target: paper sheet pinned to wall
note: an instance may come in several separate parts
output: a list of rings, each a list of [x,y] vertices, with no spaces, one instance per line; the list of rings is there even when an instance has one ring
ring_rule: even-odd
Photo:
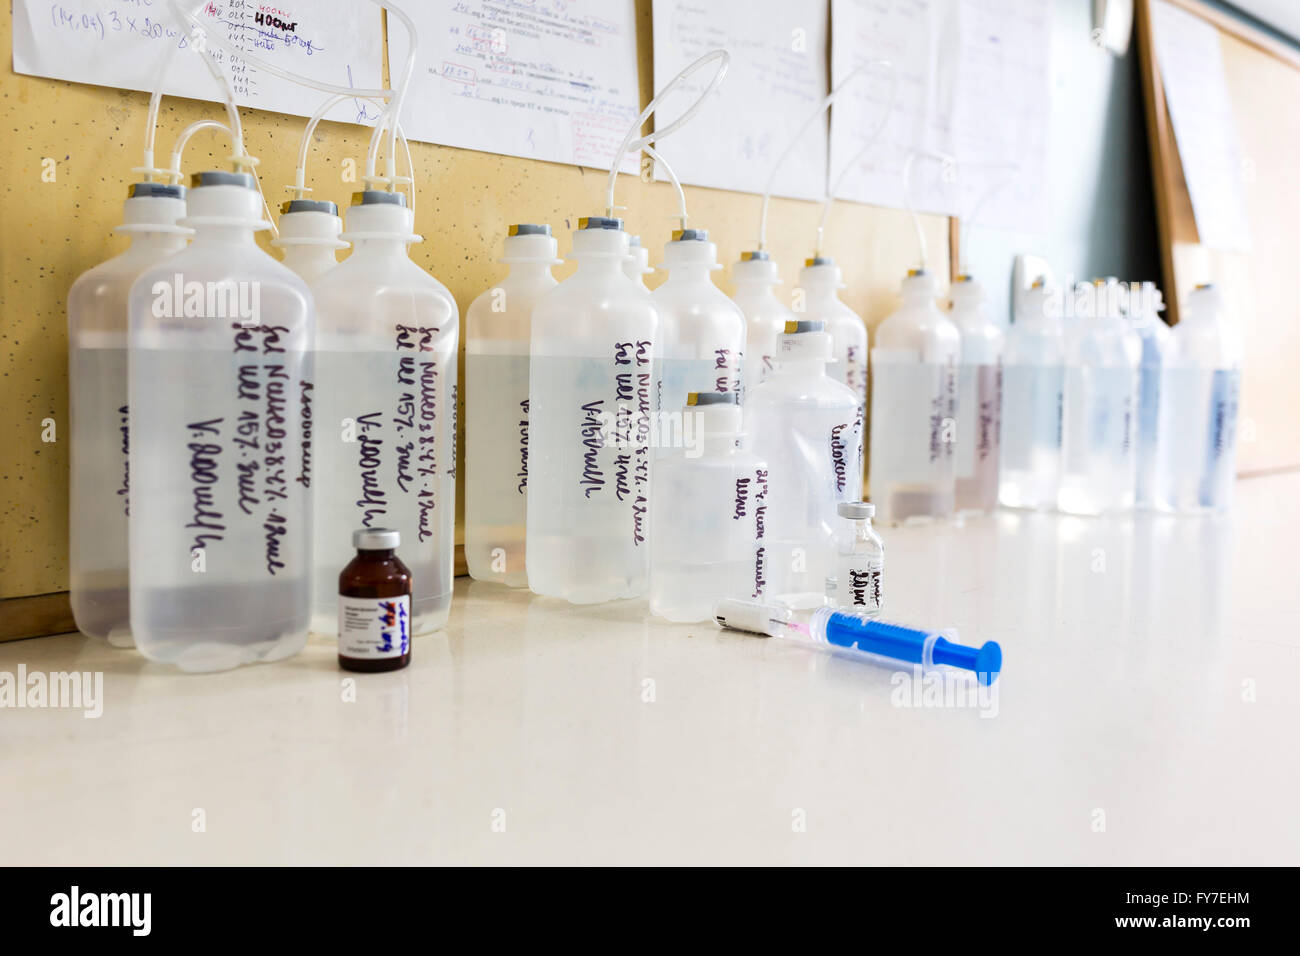
[[[1250,228],[1242,176],[1244,171],[1217,29],[1207,21],[1161,0],[1152,3],[1154,49],[1201,244],[1226,251],[1250,252]]]
[[[488,152],[607,169],[627,129],[640,113],[634,0],[535,0],[526,4],[497,0],[431,0],[405,7],[418,29],[419,57],[402,123],[411,139]],[[393,77],[399,75],[409,45],[401,24],[389,19],[389,62]],[[636,157],[629,157],[621,168],[636,171]]]
[[[951,157],[956,162],[917,157],[912,168],[912,202],[919,211],[976,219],[979,225],[1039,232],[1045,228],[1045,168],[1049,107],[1049,9],[1041,0],[832,0],[832,86],[838,86],[852,71],[873,58],[889,59],[897,71],[897,99],[878,140],[843,181],[838,197],[897,208],[904,208],[904,167],[911,152],[920,150]],[[867,141],[888,103],[888,84],[877,67],[854,79],[831,110],[830,161],[832,183]]]
[[[163,87],[166,94],[222,102],[216,83],[196,54],[199,42],[191,39],[191,28],[179,24],[162,0],[13,0],[13,51],[15,72],[96,85],[152,92],[165,50],[175,49]],[[382,87],[382,23],[379,8],[349,0],[279,0],[274,7],[246,0],[210,0],[201,6],[205,37],[223,38],[248,54],[291,72],[335,85],[377,89]],[[327,95],[254,67],[241,57],[205,42],[231,83],[238,105],[301,116],[312,116]],[[329,114],[331,119],[373,123],[381,109],[358,99],[344,103]],[[191,10],[200,8],[196,0],[184,0]]]
[[[657,147],[683,183],[758,193],[764,190],[776,160],[827,91],[827,5],[823,3],[792,4],[785,0],[654,0],[654,86],[658,93],[682,68],[712,50],[725,48],[732,56],[726,80],[696,117]],[[815,121],[778,172],[773,188],[774,195],[817,200],[825,196],[827,118]],[[662,127],[685,111],[713,78],[712,65],[692,76],[660,105],[655,123]]]

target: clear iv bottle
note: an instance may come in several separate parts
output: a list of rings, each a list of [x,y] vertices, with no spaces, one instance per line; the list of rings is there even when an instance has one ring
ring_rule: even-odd
[[[644,595],[648,584],[651,463],[650,431],[657,411],[655,357],[660,323],[651,297],[622,271],[629,243],[619,218],[584,217],[573,237],[572,257],[579,263],[576,273],[540,298],[532,316],[530,380],[530,471],[527,489],[527,568],[529,587],[536,593],[583,604]]]
[[[532,310],[541,296],[557,284],[550,270],[558,262],[556,242],[548,225],[521,224],[509,226],[503,261],[510,269],[505,278],[473,300],[466,313],[466,412],[465,551],[469,572],[476,580],[503,583],[512,587],[528,587],[525,558],[527,484],[529,476],[529,354]]]
[[[763,460],[741,448],[742,415],[735,393],[689,393],[683,416],[688,443],[683,451],[654,463],[649,604],[651,612],[673,622],[695,622],[711,619],[715,605],[724,598],[759,599],[765,589],[765,530],[767,521],[768,469]]]
[[[1017,303],[1015,318],[1007,335],[1003,359],[1000,504],[1012,508],[1032,510],[1054,510],[1059,492],[1065,369],[1065,341],[1060,312],[1047,288],[1039,281]]]
[[[902,283],[902,306],[876,328],[872,359],[873,380],[869,466],[871,497],[881,521],[889,523],[949,517],[955,508],[954,459],[955,425],[960,413],[956,397],[956,368],[961,352],[961,337],[957,327],[935,304],[936,288],[934,275],[924,270],[911,270]]]
[[[831,258],[819,256],[807,259],[800,273],[799,287],[795,291],[796,312],[799,318],[823,322],[833,344],[832,364],[827,372],[832,378],[844,384],[857,395],[865,413],[868,375],[868,333],[861,317],[839,299],[838,290],[844,287],[841,271]]]
[[[1228,318],[1223,295],[1216,285],[1200,285],[1189,295],[1179,321],[1171,330],[1170,351],[1163,378],[1160,433],[1161,441],[1157,472],[1157,505],[1163,510],[1178,512],[1209,512],[1226,510],[1231,507],[1236,467],[1236,437],[1242,356],[1240,336]]]
[[[313,300],[305,282],[256,246],[255,232],[269,226],[261,217],[263,201],[251,174],[215,171],[194,175],[182,224],[195,230],[190,246],[142,274],[130,293],[129,419],[131,492],[130,547],[131,626],[137,646],[146,657],[192,671],[210,671],[291,656],[304,646],[309,628],[312,483],[318,472],[310,437],[314,416],[312,389]]]
[[[281,250],[282,262],[310,285],[337,264],[336,251],[347,248],[347,243],[341,241],[342,224],[336,204],[331,201],[298,198],[286,201],[281,206],[281,214],[278,224],[279,236],[271,242],[272,246]]]
[[[1170,349],[1170,330],[1158,313],[1164,309],[1161,293],[1152,282],[1143,282],[1134,295],[1130,293],[1127,315],[1130,325],[1142,343],[1136,423],[1137,454],[1136,506],[1145,509],[1155,508],[1157,458],[1160,439],[1159,423],[1163,372]]]
[[[826,602],[833,606],[854,608],[868,615],[878,614],[883,606],[884,547],[881,538],[872,526],[875,509],[869,502],[840,502],[837,509],[838,517],[831,568],[826,580]]]
[[[1091,515],[1128,511],[1134,507],[1136,479],[1135,421],[1142,343],[1120,315],[1118,282],[1095,281],[1091,291],[1076,296],[1083,313],[1067,323],[1061,483],[1058,498],[1058,508],[1065,513]]]
[[[78,630],[118,646],[132,646],[129,617],[128,526],[130,484],[128,410],[128,297],[133,281],[145,270],[185,247],[189,231],[176,223],[185,213],[184,186],[139,182],[131,186],[124,207],[123,224],[114,230],[131,238],[127,250],[85,272],[73,284],[68,294],[69,408],[71,420],[69,526],[70,593],[72,611]]]
[[[765,251],[741,252],[740,260],[732,265],[733,300],[745,316],[746,326],[746,348],[741,378],[745,389],[751,389],[766,380],[774,367],[778,340],[788,322],[797,320],[797,316],[775,296],[774,288],[779,282],[776,265]]]
[[[716,260],[716,248],[703,229],[676,229],[670,242],[665,244],[664,264],[668,277],[651,295],[659,318],[659,354],[661,358],[660,416],[658,421],[656,459],[674,453],[681,443],[680,413],[689,392],[721,392],[740,393],[742,364],[745,350],[745,319],[739,308],[711,281],[710,272],[720,268]]]
[[[458,308],[448,289],[409,258],[408,246],[421,239],[413,233],[413,216],[400,192],[369,189],[354,195],[343,237],[354,244],[351,255],[312,286],[318,307],[315,436],[316,466],[314,633],[337,635],[337,571],[353,557],[352,534],[358,528],[387,528],[400,532],[404,560],[413,578],[412,633],[418,635],[440,629],[448,618],[454,569]]]
[[[626,275],[645,291],[649,291],[644,281],[644,276],[653,273],[655,270],[649,266],[649,250],[641,244],[640,236],[632,235],[629,238],[629,253],[623,264],[623,269]]]
[[[990,317],[981,285],[968,275],[960,275],[951,287],[952,310],[951,317],[961,336],[961,356],[957,374],[957,405],[959,409],[954,456],[955,507],[958,513],[973,514],[988,513],[996,508],[998,499],[1002,397],[1002,355],[1004,344],[1004,330]]]
[[[826,368],[832,357],[832,343],[821,322],[802,320],[789,323],[779,339],[775,367],[765,382],[751,390],[745,405],[746,430],[753,452],[770,466],[766,536],[768,593],[772,600],[793,607],[811,607],[823,602],[839,502],[861,499],[863,421],[858,396],[843,384],[830,378]]]

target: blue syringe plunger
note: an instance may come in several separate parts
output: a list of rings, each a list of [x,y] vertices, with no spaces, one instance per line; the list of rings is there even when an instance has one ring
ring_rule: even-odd
[[[836,646],[853,649],[889,660],[906,662],[925,667],[944,665],[974,672],[981,684],[991,685],[1000,673],[1002,658],[1000,646],[994,641],[987,642],[978,648],[959,644],[939,634],[864,617],[856,613],[826,607],[818,610],[810,623],[810,636]]]

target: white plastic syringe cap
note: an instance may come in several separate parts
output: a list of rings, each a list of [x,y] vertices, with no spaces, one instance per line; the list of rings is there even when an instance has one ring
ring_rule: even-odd
[[[352,535],[352,541],[353,547],[359,550],[389,550],[396,549],[400,543],[400,534],[397,530],[384,528],[362,528],[354,531]]]
[[[732,280],[736,283],[759,283],[767,285],[780,284],[776,263],[772,260],[767,252],[760,250],[741,252],[739,260],[732,265]]]
[[[815,360],[829,362],[833,354],[833,343],[830,335],[824,331],[825,323],[819,320],[786,321],[783,332],[778,338],[779,361]]]
[[[552,236],[550,226],[546,224],[513,224],[508,227],[507,236],[504,243],[505,253],[501,261],[506,263],[519,262],[527,262],[557,264],[558,247],[556,239]]]
[[[793,616],[793,611],[785,607],[735,599],[725,599],[716,605],[714,618],[718,626],[734,630],[739,630],[763,636],[776,636],[785,631]]]
[[[846,287],[842,281],[842,272],[831,257],[815,256],[805,259],[804,265],[800,272],[800,286],[805,288],[828,287],[837,289]]]

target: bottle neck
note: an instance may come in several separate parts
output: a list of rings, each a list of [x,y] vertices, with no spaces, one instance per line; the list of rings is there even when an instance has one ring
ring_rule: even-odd
[[[358,549],[357,554],[358,558],[365,561],[378,562],[391,560],[395,558],[395,549],[384,549],[378,550],[362,549]]]
[[[799,357],[801,358],[777,358],[777,374],[805,377],[814,377],[826,375],[826,360],[821,358]]]
[[[509,263],[509,277],[527,280],[535,280],[550,277],[552,264],[548,261],[517,261]]]
[[[187,244],[188,238],[185,234],[170,232],[138,232],[130,234],[131,238],[129,248],[133,253],[154,254],[168,254],[179,250]]]
[[[366,256],[401,258],[409,258],[407,242],[399,239],[379,238],[371,239],[358,239],[353,242],[354,254],[359,253]]]
[[[194,227],[194,244],[211,244],[249,246],[256,246],[254,230],[246,226],[238,225],[223,225],[199,224]]]

